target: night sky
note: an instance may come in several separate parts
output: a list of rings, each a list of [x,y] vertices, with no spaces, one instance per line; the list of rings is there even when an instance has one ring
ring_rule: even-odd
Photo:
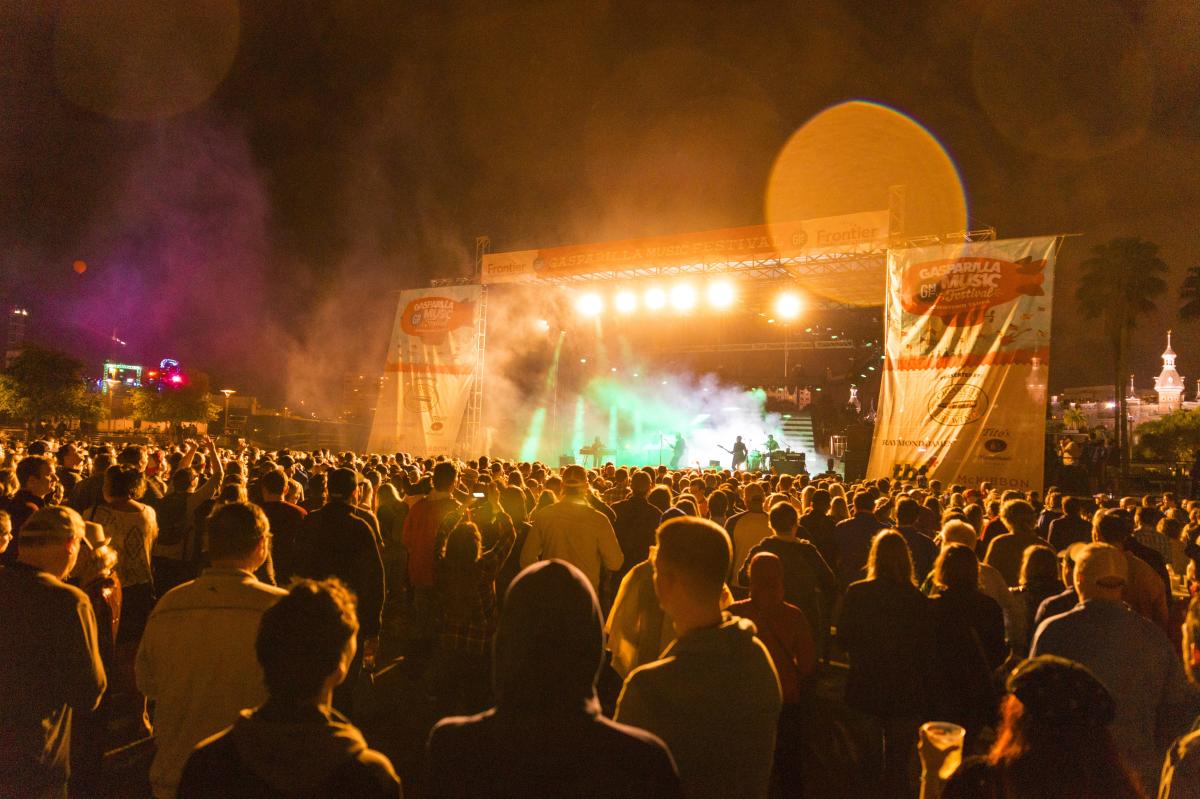
[[[1172,272],[1172,290],[1136,338],[1134,368],[1144,386],[1156,372],[1165,329],[1174,325],[1181,373],[1200,378],[1200,340],[1175,320],[1176,290],[1188,266],[1200,265],[1200,4],[1178,0],[1116,3],[1111,0],[864,2],[641,1],[545,2],[196,2],[185,13],[148,0],[11,1],[0,9],[0,293],[30,308],[34,336],[99,361],[114,329],[128,344],[121,357],[145,360],[173,356],[227,384],[274,401],[326,395],[343,371],[380,370],[397,289],[471,271],[475,235],[489,234],[497,251],[761,223],[771,164],[792,133],[821,110],[848,99],[868,99],[906,112],[935,135],[960,168],[972,226],[994,225],[1002,237],[1064,232],[1083,233],[1064,247],[1055,310],[1052,386],[1102,383],[1109,379],[1099,331],[1078,315],[1073,298],[1077,265],[1092,245],[1117,235],[1138,235],[1159,243]],[[82,276],[70,268],[76,258],[89,264]]]

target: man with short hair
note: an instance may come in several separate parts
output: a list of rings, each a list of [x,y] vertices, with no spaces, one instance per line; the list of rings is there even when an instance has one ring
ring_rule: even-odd
[[[867,561],[874,535],[884,527],[874,513],[874,497],[867,491],[860,491],[853,496],[853,516],[837,524],[835,531],[837,537],[839,570],[838,577],[843,588],[856,581],[865,578]]]
[[[283,468],[277,467],[260,476],[259,485],[263,500],[261,507],[267,518],[272,538],[272,557],[278,585],[287,585],[290,580],[300,570],[300,554],[299,549],[302,524],[308,512],[302,508],[285,500],[289,481]]]
[[[358,799],[401,799],[400,783],[387,756],[370,749],[360,732],[333,708],[333,693],[347,678],[355,657],[358,628],[353,597],[338,580],[319,581],[302,580],[263,614],[253,646],[268,695],[265,704],[230,718],[234,725],[200,743],[185,763],[177,796],[181,799],[256,799],[268,796],[334,796]]]
[[[1085,665],[1108,688],[1114,699],[1117,715],[1111,727],[1117,746],[1150,795],[1155,795],[1164,750],[1186,728],[1189,703],[1188,690],[1180,663],[1164,633],[1121,601],[1126,584],[1129,560],[1126,552],[1104,542],[1086,545],[1076,560],[1074,582],[1081,602],[1067,613],[1047,619],[1038,628],[1030,653],[1031,657],[1046,654],[1057,655]]]
[[[8,511],[14,530],[20,530],[24,523],[35,512],[45,506],[58,480],[52,461],[48,457],[41,455],[28,455],[17,464],[16,473],[19,489],[6,503],[4,509]],[[13,563],[19,559],[20,538],[18,536],[0,559],[0,562]]]
[[[1077,497],[1069,496],[1062,501],[1063,514],[1049,523],[1048,531],[1048,541],[1051,548],[1058,552],[1063,552],[1073,544],[1078,543],[1086,544],[1091,542],[1091,524],[1084,514],[1083,500]]]
[[[443,523],[447,516],[459,508],[460,504],[454,497],[453,493],[458,477],[457,468],[451,463],[442,461],[436,464],[433,469],[431,493],[414,504],[405,518],[400,540],[408,553],[408,579],[415,592],[414,602],[422,614],[428,611],[435,581],[434,566],[437,552],[441,543]]]
[[[577,464],[566,467],[563,472],[563,496],[558,502],[534,512],[531,518],[532,526],[520,554],[520,563],[523,568],[540,560],[556,558],[572,564],[587,576],[594,589],[598,591],[603,570],[616,573],[624,564],[624,554],[611,523],[606,516],[589,505],[586,496],[588,490],[586,470]]]
[[[798,536],[809,540],[820,552],[827,565],[836,575],[838,571],[837,543],[836,524],[829,513],[833,497],[827,489],[819,488],[813,491],[809,499],[809,510],[800,517]]]
[[[83,461],[75,444],[69,443],[61,446],[56,454],[59,465],[57,469],[57,476],[59,481],[63,486],[65,493],[68,497],[82,477],[80,467]]]
[[[794,506],[784,500],[773,505],[768,515],[770,528],[773,534],[752,547],[738,572],[738,583],[748,587],[750,563],[759,552],[766,552],[776,555],[782,563],[786,602],[800,608],[808,621],[813,638],[819,642],[825,641],[829,626],[829,617],[837,597],[837,579],[814,545],[797,538],[798,515]]]
[[[118,455],[116,461],[118,465],[126,464],[133,466],[145,476],[150,462],[150,458],[146,448],[140,445],[132,444],[125,447]],[[159,486],[157,480],[144,479],[145,491],[144,496],[133,499],[144,500],[147,504],[154,505],[165,494]]]
[[[651,478],[645,471],[637,470],[629,478],[630,495],[612,506],[616,516],[614,531],[623,554],[623,565],[613,573],[611,582],[614,587],[619,585],[625,574],[637,564],[645,560],[653,543],[661,512],[646,500],[652,486]]]
[[[999,571],[1010,588],[1018,586],[1023,555],[1026,548],[1043,542],[1037,534],[1037,512],[1028,501],[1021,499],[1010,499],[1001,506],[1000,517],[1008,532],[994,538],[988,547],[985,562]]]
[[[742,796],[767,797],[782,697],[780,685],[769,655],[750,621],[723,613],[720,607],[732,549],[725,531],[710,521],[688,517],[665,522],[658,530],[653,566],[655,591],[664,612],[672,618],[678,636],[658,660],[635,669],[625,681],[613,719],[646,730],[662,738],[674,756],[687,796],[696,799]]]
[[[72,711],[90,712],[97,707],[108,684],[99,649],[97,625],[90,601],[82,591],[63,582],[74,568],[84,533],[84,522],[75,510],[53,505],[31,513],[19,531],[21,543],[19,560],[0,567],[0,606],[4,611],[0,634],[0,795],[18,797],[65,797],[69,775]]]
[[[364,658],[373,662],[377,649],[386,592],[384,569],[376,538],[368,523],[355,513],[354,506],[359,499],[358,474],[351,469],[342,467],[330,472],[327,479],[328,501],[324,507],[307,515],[301,527],[299,575],[318,579],[335,576],[356,594],[359,623],[359,640],[346,682],[339,685],[334,695],[335,707],[344,714],[350,711],[355,683]]]
[[[931,538],[919,531],[917,524],[920,515],[921,507],[916,500],[904,496],[896,504],[896,529],[905,539],[908,545],[918,579],[922,579],[930,573],[939,550]]]
[[[287,592],[257,580],[253,573],[267,561],[271,538],[266,517],[260,508],[245,501],[220,506],[208,520],[209,553],[212,563],[199,577],[168,592],[152,611],[137,653],[135,667],[138,689],[155,704],[154,720],[156,751],[149,776],[156,799],[174,799],[184,765],[196,744],[227,726],[241,709],[258,705],[265,699],[261,671],[253,656],[253,645],[263,613]]]
[[[740,567],[752,547],[764,538],[771,534],[768,518],[764,508],[765,494],[762,484],[758,482],[751,482],[741,491],[746,510],[729,516],[724,526],[730,539],[732,547],[731,570]],[[730,578],[731,582],[733,575],[731,571]]]

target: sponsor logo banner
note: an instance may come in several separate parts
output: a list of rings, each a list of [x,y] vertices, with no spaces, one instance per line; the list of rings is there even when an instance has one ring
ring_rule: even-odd
[[[912,479],[918,476],[967,485],[990,481],[996,487],[1042,489],[1045,409],[1056,237],[1042,237],[890,251],[888,259],[883,383],[867,476]]]
[[[888,244],[889,212],[883,210],[771,225],[762,225],[604,243],[518,251],[484,255],[482,267],[482,283],[525,282],[541,279],[624,271],[663,265],[727,261],[768,260],[843,252],[848,253],[882,251]]]
[[[401,292],[384,370],[382,385],[369,441],[369,449],[374,452],[405,451],[424,456],[452,454],[457,443],[470,391],[479,343],[476,335],[481,285],[412,290]]]

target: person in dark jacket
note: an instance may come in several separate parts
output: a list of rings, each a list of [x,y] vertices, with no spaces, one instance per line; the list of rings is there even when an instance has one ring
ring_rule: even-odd
[[[594,687],[602,656],[603,635],[599,607],[591,583],[577,568],[561,560],[546,560],[529,566],[515,578],[505,599],[494,644],[493,679],[498,705],[476,716],[445,718],[434,727],[428,742],[429,788],[431,797],[573,796],[612,799],[619,797],[679,797],[682,791],[673,761],[662,741],[649,733],[608,720],[600,715]]]
[[[999,604],[978,590],[978,560],[973,550],[961,544],[952,544],[942,550],[935,564],[934,579],[938,592],[930,601],[934,628],[934,657],[937,667],[933,674],[932,706],[934,717],[961,725],[967,730],[966,747],[969,751],[983,728],[994,723],[999,694],[993,675],[1008,655],[1003,615]]]
[[[651,477],[645,472],[640,470],[634,472],[630,478],[631,495],[626,499],[616,502],[612,507],[616,515],[614,529],[624,556],[623,565],[609,576],[613,595],[627,572],[648,557],[649,548],[653,545],[661,514],[660,510],[648,502],[647,498],[652,486]]]
[[[243,711],[233,726],[201,742],[185,764],[176,799],[274,799],[336,796],[351,799],[401,799],[401,786],[389,760],[379,752],[369,749],[360,732],[332,707],[334,689],[346,679],[355,656],[358,625],[352,596],[338,580],[319,581],[302,580],[263,615],[255,645],[269,699],[257,709]]]
[[[1076,543],[1086,544],[1092,541],[1092,525],[1089,519],[1085,518],[1083,502],[1079,497],[1067,497],[1062,501],[1063,515],[1049,523],[1047,537],[1050,547],[1059,553]]]
[[[832,571],[838,575],[838,547],[835,529],[836,524],[828,512],[833,499],[826,489],[816,489],[811,495],[808,511],[801,516],[798,537],[808,540],[817,548]]]
[[[909,547],[918,579],[922,579],[929,574],[938,555],[938,548],[930,537],[921,532],[917,527],[921,507],[914,499],[902,498],[897,502],[896,509],[897,530],[905,539]]]
[[[268,520],[272,541],[272,557],[277,585],[286,586],[299,569],[299,544],[303,522],[308,512],[300,507],[284,500],[288,479],[283,469],[276,467],[260,477],[258,483],[262,498],[261,506]]]
[[[839,579],[844,587],[853,582],[863,579],[874,537],[884,526],[874,514],[874,500],[870,493],[861,491],[853,496],[853,517],[837,524],[835,530],[838,549]]]
[[[845,693],[846,703],[876,719],[882,731],[883,763],[879,796],[902,797],[914,794],[908,778],[909,766],[915,752],[918,725],[924,720],[929,705],[927,676],[931,670],[933,641],[932,618],[929,602],[916,587],[911,558],[905,541],[898,532],[885,530],[874,535],[867,564],[867,578],[849,585],[836,632],[849,657],[850,667]]]
[[[769,552],[778,556],[783,563],[785,594],[785,601],[803,610],[819,646],[825,639],[829,628],[828,617],[837,595],[837,579],[814,545],[797,538],[798,515],[794,506],[787,502],[778,502],[770,510],[768,516],[770,528],[773,534],[752,547],[738,573],[739,583],[748,586],[750,562],[759,552]]]
[[[318,579],[333,576],[345,583],[355,594],[357,600],[359,645],[348,678],[335,693],[334,704],[343,714],[350,710],[353,690],[363,659],[373,660],[377,650],[386,588],[382,561],[375,535],[369,524],[361,518],[353,506],[358,497],[358,476],[352,469],[340,468],[330,472],[327,480],[328,500],[324,507],[307,515],[301,529],[299,575]]]
[[[48,497],[52,494],[58,480],[52,461],[48,457],[40,455],[28,455],[17,464],[15,473],[21,487],[7,502],[5,508],[9,514],[13,530],[19,531],[27,519],[36,511],[46,506]],[[19,558],[20,537],[18,535],[10,544],[0,561],[15,563]]]

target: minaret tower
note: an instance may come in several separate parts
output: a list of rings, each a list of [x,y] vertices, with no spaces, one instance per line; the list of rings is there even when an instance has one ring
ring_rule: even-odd
[[[1158,395],[1159,403],[1164,409],[1173,410],[1181,407],[1184,388],[1183,378],[1176,369],[1176,355],[1171,345],[1171,331],[1168,331],[1166,350],[1162,353],[1163,369],[1155,379],[1155,389]]]

